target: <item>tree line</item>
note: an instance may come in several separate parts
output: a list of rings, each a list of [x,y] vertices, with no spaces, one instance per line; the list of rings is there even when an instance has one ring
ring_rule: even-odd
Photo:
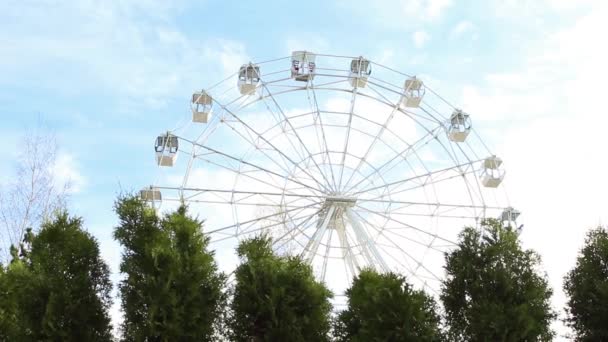
[[[109,309],[112,303],[110,273],[107,264],[101,259],[98,241],[84,229],[82,219],[60,210],[35,230],[26,229],[21,242],[10,249],[10,261],[0,265],[0,341],[139,341],[523,341],[547,341],[556,336],[550,325],[558,317],[549,302],[552,294],[537,253],[522,248],[516,231],[493,219],[484,220],[480,228],[464,227],[455,248],[444,256],[446,275],[437,298],[413,287],[404,275],[362,269],[346,292],[347,306],[339,312],[330,305],[333,295],[326,285],[316,280],[310,266],[298,256],[278,254],[273,250],[271,237],[261,235],[242,241],[237,248],[239,263],[232,275],[219,270],[201,221],[189,215],[185,205],[163,216],[133,195],[118,198],[114,208],[119,220],[113,236],[123,248],[120,266],[119,298],[124,317],[118,328],[119,336],[113,336]],[[604,227],[589,231],[574,268],[566,275],[563,286],[567,295],[566,322],[573,330],[573,338],[582,341],[608,341],[608,233]]]

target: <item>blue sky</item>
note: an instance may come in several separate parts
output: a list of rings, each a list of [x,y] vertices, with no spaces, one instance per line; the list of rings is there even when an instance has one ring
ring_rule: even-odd
[[[158,133],[177,124],[188,114],[188,98],[191,91],[216,82],[244,62],[287,56],[292,50],[303,49],[337,54],[362,55],[410,74],[422,75],[441,94],[473,115],[476,129],[505,160],[510,201],[522,210],[526,229],[522,237],[525,245],[539,250],[556,293],[556,308],[562,310],[561,278],[572,264],[587,228],[607,220],[608,211],[602,196],[608,189],[603,170],[607,166],[604,135],[607,122],[603,102],[608,55],[599,33],[608,30],[607,7],[603,1],[536,0],[480,1],[431,0],[325,1],[292,2],[178,1],[139,0],[118,2],[84,1],[7,0],[0,3],[0,128],[9,162],[15,158],[19,136],[40,118],[58,135],[62,161],[60,172],[76,185],[70,203],[74,212],[84,217],[89,229],[100,239],[106,257],[116,272],[120,252],[110,238],[115,221],[111,205],[121,190],[137,190],[155,178],[153,140]],[[11,177],[11,163],[0,165],[0,178]]]

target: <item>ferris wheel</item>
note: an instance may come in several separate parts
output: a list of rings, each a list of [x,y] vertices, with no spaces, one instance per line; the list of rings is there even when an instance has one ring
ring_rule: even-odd
[[[216,84],[194,93],[190,98],[191,112],[186,126],[159,134],[155,143],[156,162],[164,172],[154,184],[141,190],[142,199],[158,204],[186,203],[205,220],[204,228],[217,252],[219,262],[234,266],[236,257],[230,256],[238,240],[262,233],[270,235],[277,251],[300,255],[311,264],[316,275],[339,293],[362,268],[402,272],[416,285],[436,291],[442,279],[444,253],[455,246],[457,235],[464,226],[475,226],[485,217],[497,217],[510,224],[520,213],[508,206],[506,194],[501,185],[505,176],[502,160],[490,151],[473,128],[471,115],[447,102],[421,79],[361,57],[337,56],[295,50],[290,56],[268,61],[244,64],[231,76]]]

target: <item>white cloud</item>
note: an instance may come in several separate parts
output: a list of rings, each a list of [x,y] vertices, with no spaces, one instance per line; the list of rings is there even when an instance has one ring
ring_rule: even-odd
[[[220,80],[228,72],[236,72],[239,64],[248,62],[244,46],[238,42],[206,36],[187,36],[168,19],[183,8],[160,1],[139,1],[126,4],[110,2],[102,4],[91,1],[38,3],[34,6],[22,2],[0,14],[0,20],[8,23],[15,22],[4,18],[19,17],[19,25],[8,24],[7,29],[0,31],[0,40],[4,42],[3,52],[0,56],[0,71],[4,76],[0,83],[13,86],[37,80],[36,86],[60,93],[89,95],[100,91],[118,95],[119,100],[136,106],[162,107],[169,97],[177,96],[198,87],[203,75]],[[215,63],[219,58],[223,68],[219,70],[204,67],[205,63]],[[45,26],[45,30],[31,29]]]
[[[419,48],[423,47],[428,40],[430,39],[430,35],[427,32],[419,30],[417,31],[416,31],[412,34],[412,38],[416,47]]]
[[[452,1],[450,0],[428,0],[427,3],[426,11],[428,16],[433,19],[439,17],[450,5],[451,7]]]
[[[453,4],[452,0],[380,0],[371,2],[353,0],[340,2],[341,6],[346,9],[357,15],[365,18],[365,20],[375,20],[377,25],[384,27],[397,27],[401,28],[406,27],[410,28],[421,23],[439,21]]]
[[[78,164],[73,155],[65,152],[59,152],[51,171],[54,177],[55,185],[60,188],[67,187],[68,192],[73,193],[80,193],[86,184],[86,179],[81,172]]]
[[[400,1],[395,8],[400,9],[403,14],[412,15],[417,15],[421,16],[425,20],[431,20],[436,19],[442,15],[452,4],[452,0],[411,0],[407,1]]]
[[[475,27],[470,21],[464,20],[462,21],[461,21],[454,27],[450,33],[450,38],[456,38],[466,33],[474,31]]]
[[[306,34],[300,34],[296,37],[292,37],[287,39],[286,44],[286,54],[289,55],[294,51],[303,50],[314,52],[324,52],[330,50],[330,43],[324,38],[315,34],[310,33]]]
[[[243,43],[222,39],[216,40],[214,45],[210,46],[205,49],[205,55],[209,61],[219,61],[222,67],[223,73],[223,78],[235,73],[238,72],[240,66],[250,61],[250,58],[246,52],[246,47]]]

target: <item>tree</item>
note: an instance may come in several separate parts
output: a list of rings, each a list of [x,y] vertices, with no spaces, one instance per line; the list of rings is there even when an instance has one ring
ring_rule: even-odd
[[[349,302],[347,309],[339,313],[336,322],[334,332],[338,341],[440,341],[443,336],[439,326],[440,322],[435,301],[422,290],[414,290],[404,277],[393,273],[382,274],[370,269],[365,269],[354,280],[352,286],[345,292]]]
[[[0,184],[0,256],[5,263],[10,258],[9,251],[11,245],[19,245],[27,228],[38,227],[56,211],[64,208],[70,186],[69,182],[61,184],[56,173],[57,151],[57,143],[53,135],[45,132],[41,126],[35,130],[26,133],[19,144],[18,156],[15,166],[14,175],[10,181]]]
[[[331,293],[325,286],[314,279],[312,268],[299,257],[279,256],[273,252],[271,239],[265,236],[259,236],[239,243],[237,253],[241,261],[235,272],[235,283],[231,308],[231,316],[228,323],[232,341],[327,341],[330,327]]]
[[[550,340],[554,334],[550,328],[550,323],[556,317],[549,304],[552,293],[545,276],[538,274],[536,270],[540,265],[540,258],[534,251],[521,249],[517,233],[510,227],[503,227],[499,220],[489,219],[482,222],[481,229],[468,227],[460,234],[457,248],[446,255],[446,269],[447,277],[442,287],[441,299],[443,303],[450,334],[450,340],[473,341],[513,341]]]
[[[587,234],[585,245],[578,256],[576,266],[565,276],[564,287],[565,292],[569,298],[566,310],[567,314],[566,323],[574,330],[577,340],[584,341],[603,341],[608,340],[608,233],[604,227],[598,227]]]
[[[13,341],[39,341],[43,340],[60,341],[112,341],[110,318],[107,312],[111,303],[110,293],[111,285],[108,266],[101,260],[98,243],[90,234],[82,230],[82,222],[81,218],[69,217],[65,211],[57,214],[54,219],[43,224],[37,235],[28,230],[20,247],[19,255],[13,248],[13,259],[4,272],[0,281],[0,299],[1,309],[0,324],[6,334],[6,339]]]
[[[0,341],[24,341],[31,340],[33,333],[31,327],[35,325],[29,317],[38,315],[33,315],[25,309],[32,309],[31,301],[35,298],[40,298],[36,293],[40,287],[35,283],[36,279],[32,275],[30,271],[23,261],[19,259],[13,259],[13,261],[7,268],[0,271]]]
[[[215,332],[214,327],[222,309],[223,297],[222,288],[226,277],[219,272],[212,253],[207,250],[209,239],[202,234],[202,223],[188,216],[186,208],[182,206],[177,211],[167,215],[161,219],[154,210],[135,197],[124,197],[117,202],[116,209],[120,222],[114,233],[115,238],[124,246],[121,270],[126,276],[120,284],[124,321],[122,327],[124,341],[211,341]]]

